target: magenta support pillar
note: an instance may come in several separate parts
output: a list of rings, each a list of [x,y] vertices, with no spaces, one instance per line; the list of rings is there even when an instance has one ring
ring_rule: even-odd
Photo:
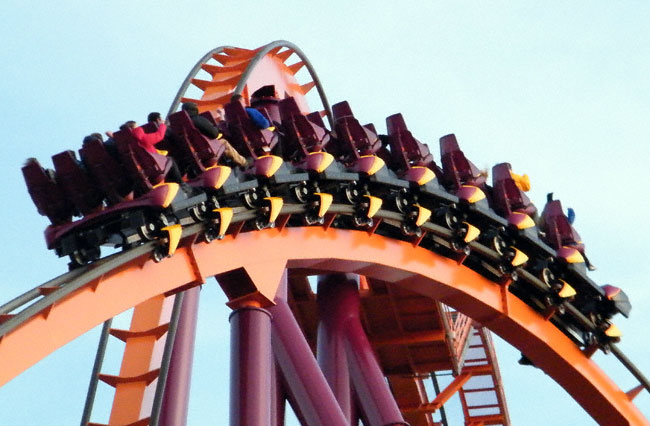
[[[352,412],[353,408],[350,377],[346,352],[345,322],[340,312],[339,307],[332,303],[322,303],[332,298],[326,295],[333,287],[328,286],[328,280],[322,286],[319,280],[318,289],[318,303],[320,322],[318,327],[317,348],[317,355],[318,363],[341,408],[347,420],[348,424],[352,424]],[[338,274],[334,279],[341,278]]]
[[[273,370],[272,374],[271,391],[272,398],[271,405],[271,422],[270,426],[285,426],[285,418],[286,396],[283,389],[282,380],[276,362],[271,361]]]
[[[319,367],[313,354],[287,302],[286,273],[275,300],[276,305],[268,309],[273,316],[272,325],[272,336],[273,352],[286,386],[285,390],[301,423],[311,426],[348,426],[347,421]]]
[[[230,316],[231,330],[231,376],[230,399],[230,426],[258,426],[271,424],[271,381],[276,379],[272,377],[271,340],[271,315],[267,310],[255,307],[242,307],[232,312]]]
[[[320,278],[318,285],[318,299],[321,321],[334,333],[344,336],[346,361],[349,370],[350,378],[364,418],[370,426],[407,425],[402,416],[383,375],[361,323],[359,315],[360,301],[358,290],[357,276],[348,274],[332,274]]]
[[[171,359],[165,389],[161,410],[159,426],[186,426],[192,367],[200,291],[199,286],[185,291]]]

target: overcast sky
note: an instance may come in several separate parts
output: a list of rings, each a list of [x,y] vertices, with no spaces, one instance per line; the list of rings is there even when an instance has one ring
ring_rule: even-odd
[[[647,195],[650,130],[650,29],[650,4],[645,2],[561,1],[409,2],[406,8],[395,2],[279,2],[275,5],[259,2],[86,1],[30,2],[4,1],[0,18],[0,111],[2,196],[5,200],[0,219],[5,224],[0,303],[66,271],[66,262],[45,249],[42,233],[48,220],[38,215],[26,191],[20,171],[23,160],[31,155],[50,165],[49,156],[67,149],[78,149],[85,134],[112,129],[128,119],[143,121],[149,111],[166,112],[185,75],[204,53],[219,45],[255,48],[279,38],[294,42],[304,51],[316,69],[331,103],[347,99],[361,122],[374,122],[382,132],[386,116],[401,111],[414,135],[428,144],[438,159],[438,137],[454,132],[467,156],[481,168],[508,160],[517,172],[531,175],[531,199],[541,208],[549,191],[578,213],[575,225],[585,241],[590,259],[599,267],[591,276],[599,283],[622,286],[634,304],[630,319],[615,318],[624,335],[620,347],[646,374],[650,374],[650,360],[647,355],[650,296],[648,250],[650,206]],[[0,389],[0,425],[71,425],[79,422],[98,337],[96,329],[73,342]],[[227,416],[228,327],[226,301],[214,281],[209,281],[203,292],[189,425],[219,424]],[[537,369],[517,365],[518,351],[498,340],[498,354],[513,425],[589,425],[595,423],[559,386]],[[612,356],[595,356],[625,392],[637,383],[612,360]],[[94,422],[107,422],[109,390],[102,385]],[[121,346],[113,341],[106,371],[118,371]],[[650,418],[650,397],[646,391],[635,400],[645,415]]]

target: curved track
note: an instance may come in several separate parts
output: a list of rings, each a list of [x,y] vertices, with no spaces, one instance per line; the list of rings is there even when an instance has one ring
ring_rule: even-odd
[[[354,206],[334,203],[328,210],[329,219],[321,226],[299,226],[290,218],[303,216],[309,207],[304,204],[292,204],[286,199],[274,229],[247,232],[243,225],[256,219],[256,211],[235,211],[226,238],[209,244],[201,239],[205,226],[201,223],[184,227],[181,241],[175,255],[156,264],[150,257],[157,243],[151,242],[101,260],[45,283],[0,307],[0,386],[66,343],[121,312],[203,284],[207,278],[243,269],[254,285],[252,290],[237,292],[219,279],[234,309],[250,306],[271,306],[277,295],[279,284],[287,272],[302,276],[318,274],[352,273],[385,283],[428,300],[440,302],[469,317],[504,338],[563,387],[600,424],[649,424],[632,402],[633,393],[626,394],[552,321],[508,290],[508,282],[495,282],[464,265],[462,261],[448,257],[416,240],[400,237],[388,229],[399,229],[403,216],[388,209],[379,209],[373,217],[376,226],[360,230],[338,225],[333,219],[355,215]],[[244,93],[271,81],[287,94],[299,98],[301,107],[305,108],[304,94],[313,87],[317,87],[326,115],[331,119],[328,103],[314,70],[297,47],[287,42],[275,42],[255,50],[220,47],[210,52],[195,65],[169,110],[174,112],[191,82],[205,92],[197,102],[203,111],[222,105],[232,93]],[[421,225],[438,246],[448,244],[454,235],[431,221]],[[477,242],[470,242],[471,255],[498,259],[498,254]],[[305,64],[312,80],[304,85],[297,84],[294,75]],[[568,313],[587,328],[595,325],[568,304]],[[544,285],[522,269],[519,273],[530,286]],[[213,75],[212,81],[199,80],[194,77],[201,68]],[[300,58],[300,63],[288,66],[283,63],[294,53]],[[633,374],[647,387],[646,379],[629,364]],[[371,295],[377,288],[366,283],[365,294]],[[507,414],[498,421],[484,424],[508,424]],[[619,358],[627,362],[612,343],[611,348]],[[210,59],[216,59],[222,65],[209,65]],[[261,256],[249,256],[252,252],[265,254]],[[399,405],[404,413],[410,411]]]

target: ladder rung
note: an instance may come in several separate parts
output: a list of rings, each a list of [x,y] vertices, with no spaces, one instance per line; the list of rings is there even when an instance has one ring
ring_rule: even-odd
[[[166,333],[169,327],[169,324],[164,324],[148,330],[139,331],[135,331],[118,329],[112,329],[108,332],[115,337],[125,342],[128,338],[151,337],[155,337],[157,341]]]
[[[148,426],[149,422],[151,418],[147,417],[139,420],[138,421],[127,424],[121,425],[119,426]],[[100,423],[96,423],[92,422],[94,423],[88,423],[87,426],[113,426],[111,425]]]
[[[152,382],[157,378],[158,378],[160,369],[155,369],[143,374],[136,376],[126,377],[109,375],[105,374],[99,374],[98,378],[102,381],[113,387],[117,387],[118,384],[133,383],[143,382],[148,385]]]

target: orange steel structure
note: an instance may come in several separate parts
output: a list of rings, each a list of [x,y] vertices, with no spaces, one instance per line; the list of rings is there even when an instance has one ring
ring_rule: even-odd
[[[274,229],[228,237],[217,244],[192,244],[191,238],[169,259],[157,264],[144,255],[89,282],[70,295],[31,318],[3,337],[0,343],[0,384],[5,383],[58,348],[99,324],[128,309],[182,288],[203,283],[205,279],[221,272],[244,268],[256,286],[249,294],[259,294],[270,303],[284,270],[352,272],[394,284],[396,288],[407,290],[428,300],[437,300],[462,312],[498,334],[516,347],[562,386],[601,424],[648,424],[628,396],[615,385],[599,367],[554,326],[510,293],[503,293],[503,287],[448,259],[412,245],[359,231],[313,228],[286,228],[279,231]],[[119,407],[121,411],[138,410],[142,403],[141,399],[134,398]],[[404,346],[423,337],[401,334],[398,338]],[[153,324],[160,315],[159,307],[150,307],[147,315]],[[269,253],[263,258],[255,259],[248,255],[254,251]]]
[[[332,217],[321,226],[285,227],[293,211],[286,204],[278,213],[276,228],[241,233],[246,213],[235,213],[224,240],[208,243],[200,239],[201,225],[186,226],[174,255],[157,264],[149,256],[155,243],[148,243],[71,272],[33,290],[31,300],[39,299],[28,308],[11,314],[8,308],[0,318],[0,387],[74,338],[134,306],[130,330],[111,330],[110,334],[126,343],[120,373],[116,376],[100,374],[98,378],[116,389],[109,425],[143,425],[152,423],[149,417],[161,371],[161,361],[176,298],[205,284],[207,279],[216,276],[233,310],[272,308],[281,292],[286,290],[290,308],[311,349],[315,351],[320,319],[317,301],[307,276],[345,273],[359,275],[360,321],[405,421],[412,425],[434,425],[432,414],[439,412],[449,398],[458,393],[467,425],[511,424],[489,330],[508,341],[560,385],[601,425],[649,425],[632,400],[637,391],[625,393],[578,347],[550,321],[507,290],[507,283],[493,282],[458,262],[420,247],[418,239],[410,243],[375,234],[373,228],[366,231],[331,228]],[[213,50],[199,62],[179,92],[171,110],[175,110],[190,82],[204,91],[201,99],[193,99],[203,111],[222,106],[233,92],[247,94],[265,84],[274,83],[277,91],[295,97],[303,111],[308,111],[304,95],[314,87],[323,92],[313,71],[299,49],[287,42],[278,42],[253,50],[226,47]],[[429,396],[425,384],[436,371],[451,371],[454,378],[447,387]],[[304,84],[297,83],[296,73],[307,65],[311,80]],[[199,80],[194,75],[200,68],[211,74],[213,80]],[[493,402],[485,403],[473,396],[482,391]],[[287,66],[286,61],[296,53],[301,60]],[[322,96],[324,103],[323,117],[328,114],[327,100]],[[212,57],[219,65],[207,63]]]

